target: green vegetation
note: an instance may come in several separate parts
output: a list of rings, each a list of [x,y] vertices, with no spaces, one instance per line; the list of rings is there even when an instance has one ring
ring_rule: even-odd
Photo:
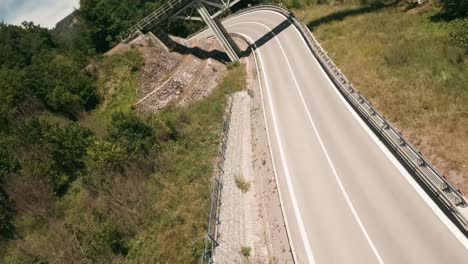
[[[136,100],[137,78],[144,61],[136,49],[111,56],[102,56],[100,52],[107,50],[127,27],[159,5],[161,1],[118,2],[105,0],[93,1],[82,0],[82,8],[52,32],[28,22],[19,27],[0,23],[0,263],[198,263],[202,251],[206,224],[213,163],[217,150],[227,94],[243,87],[245,71],[240,65],[233,65],[221,87],[205,100],[183,108],[173,106],[156,115],[143,115],[135,112],[133,106]],[[181,24],[175,29],[182,31],[190,28]]]
[[[168,263],[196,263],[201,256],[208,212],[209,194],[213,165],[219,143],[223,115],[226,102],[226,95],[244,87],[245,77],[245,70],[241,65],[230,70],[218,89],[209,97],[186,108],[172,107],[158,114],[152,121],[159,127],[161,144],[157,163],[158,170],[152,182],[156,189],[153,190],[152,215],[147,226],[132,242],[129,253],[129,258],[133,261],[139,263],[152,263],[163,260]]]
[[[143,0],[136,1],[128,0],[115,1],[111,0],[80,0],[80,6],[79,15],[83,20],[90,34],[90,39],[97,51],[103,52],[108,50],[114,42],[119,40],[120,34],[127,30],[142,18],[153,10],[160,6],[163,2],[162,0],[157,1]]]
[[[241,248],[241,252],[242,256],[246,257],[246,258],[250,257],[251,251],[251,247],[246,246],[242,246]]]
[[[2,212],[0,220],[0,263],[57,263],[82,262],[105,263],[115,262],[150,263],[162,260],[169,263],[193,263],[198,261],[203,247],[213,161],[216,155],[226,98],[226,94],[243,87],[245,71],[240,65],[232,67],[221,87],[205,100],[183,108],[173,106],[156,115],[140,116],[131,109],[136,97],[136,78],[143,61],[136,49],[123,54],[100,58],[95,64],[95,77],[88,77],[100,103],[97,108],[85,113],[84,105],[82,110],[60,111],[48,107],[42,108],[23,117],[9,120],[3,128],[2,148],[0,154],[0,208]],[[45,84],[57,82],[52,76],[43,85],[45,92],[49,86]],[[67,54],[57,54],[61,60]]]
[[[209,97],[186,107],[172,106],[155,115],[138,114],[132,109],[136,99],[137,76],[144,62],[137,50],[111,56],[102,56],[100,52],[107,50],[129,26],[163,2],[157,1],[81,0],[81,9],[76,12],[77,22],[70,26],[64,25],[51,31],[28,23],[18,26],[0,24],[0,263],[194,263],[199,261],[203,247],[213,163],[217,150],[226,100],[226,95],[243,87],[245,69],[239,64],[229,65],[228,75],[218,89]],[[308,9],[308,0],[292,0],[286,5],[306,8],[298,13],[306,20],[335,60],[359,87],[383,112],[422,141],[426,142],[422,135],[434,135],[428,140],[444,151],[441,156],[458,168],[466,158],[467,140],[467,68],[466,11],[463,1],[447,0],[438,10],[432,7],[408,10],[408,5],[365,1],[364,5],[337,2],[333,5],[319,5]],[[172,29],[179,33],[187,33],[191,26],[177,24]],[[240,177],[236,182],[246,192],[251,186]],[[250,247],[240,250],[244,256],[250,255]]]
[[[98,103],[92,78],[81,71],[82,66],[73,60],[71,54],[61,53],[57,48],[57,44],[53,41],[50,32],[31,23],[25,23],[21,26],[0,24],[0,124],[6,125],[29,116],[38,110],[46,109],[74,118],[78,112],[92,108]]]
[[[402,2],[391,2],[372,6],[349,3],[334,5],[318,5],[295,12],[311,29],[335,62],[356,85],[360,91],[408,136],[445,172],[452,170],[467,174],[464,168],[468,155],[468,90],[466,84],[468,80],[468,47],[462,39],[467,37],[466,11],[463,18],[459,12],[448,17],[446,9],[427,5],[411,8]],[[468,191],[468,181],[458,180],[458,187]],[[442,13],[445,19],[440,19]]]
[[[166,2],[166,0],[123,0],[119,1],[111,0],[80,0],[80,8],[78,15],[81,20],[80,29],[76,32],[87,36],[89,43],[90,41],[97,51],[102,52],[106,51],[123,37],[127,30],[147,15],[158,8]],[[185,36],[204,26],[200,23],[194,23],[179,21],[175,21],[170,24],[170,28],[160,25],[157,27],[169,29],[173,33]]]
[[[102,124],[110,121],[112,113],[119,112],[129,113],[136,99],[137,79],[138,72],[143,63],[143,59],[136,49],[132,49],[124,54],[116,54],[112,56],[104,58],[97,63],[93,64],[93,68],[97,68],[94,73],[97,77],[96,83],[97,87],[97,93],[101,101],[100,107],[88,113],[83,114],[79,122],[84,126],[93,130],[99,135],[105,134],[105,128]]]

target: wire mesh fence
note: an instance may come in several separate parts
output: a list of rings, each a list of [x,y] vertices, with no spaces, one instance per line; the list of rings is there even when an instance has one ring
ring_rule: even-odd
[[[215,173],[210,196],[210,208],[204,249],[202,254],[201,263],[213,263],[213,257],[215,249],[218,245],[218,227],[220,224],[220,217],[221,197],[223,185],[224,167],[224,163],[226,159],[225,155],[226,151],[231,118],[232,112],[233,100],[232,96],[229,96],[223,122],[220,145],[219,147]]]

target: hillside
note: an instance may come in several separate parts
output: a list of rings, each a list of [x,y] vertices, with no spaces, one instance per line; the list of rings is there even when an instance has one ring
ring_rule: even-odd
[[[72,15],[53,32],[28,22],[20,26],[0,24],[0,145],[0,263],[150,263],[162,260],[171,263],[194,263],[199,261],[203,247],[213,161],[216,156],[227,94],[243,87],[245,70],[239,66],[226,67],[224,63],[208,57],[198,57],[190,48],[184,53],[166,51],[154,43],[129,45],[122,51],[111,55],[102,53],[102,39],[96,38],[101,21],[87,20],[82,15],[98,11],[93,5],[79,11],[76,20]],[[119,25],[120,29],[144,14],[142,6],[133,6],[138,12]],[[194,43],[203,47],[207,53],[219,48],[211,43]],[[121,31],[105,32],[111,36],[105,44],[110,46]],[[155,109],[150,107],[161,99],[160,90],[169,97]],[[139,107],[135,103],[148,97],[152,103]],[[122,9],[106,11],[113,19]],[[191,67],[194,76],[181,75]],[[159,85],[173,78],[177,83],[169,82],[159,90]],[[107,21],[109,26],[123,21]],[[162,64],[175,65],[164,69]],[[110,1],[101,1],[105,7]],[[195,239],[186,239],[187,235]]]

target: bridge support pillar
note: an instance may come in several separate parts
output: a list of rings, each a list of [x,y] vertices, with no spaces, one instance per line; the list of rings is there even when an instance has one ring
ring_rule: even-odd
[[[225,50],[228,56],[233,63],[239,61],[239,57],[240,51],[236,44],[226,30],[218,18],[212,18],[208,11],[203,4],[201,0],[197,5],[196,8],[202,19],[208,26],[212,31],[219,42]]]

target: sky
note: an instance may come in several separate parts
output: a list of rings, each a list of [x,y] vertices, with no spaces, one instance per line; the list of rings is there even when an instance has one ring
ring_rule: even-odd
[[[71,13],[74,9],[79,7],[79,0],[0,0],[0,21],[10,24],[18,25],[25,21],[32,21],[36,24],[40,24],[42,27],[53,28],[57,22]]]

